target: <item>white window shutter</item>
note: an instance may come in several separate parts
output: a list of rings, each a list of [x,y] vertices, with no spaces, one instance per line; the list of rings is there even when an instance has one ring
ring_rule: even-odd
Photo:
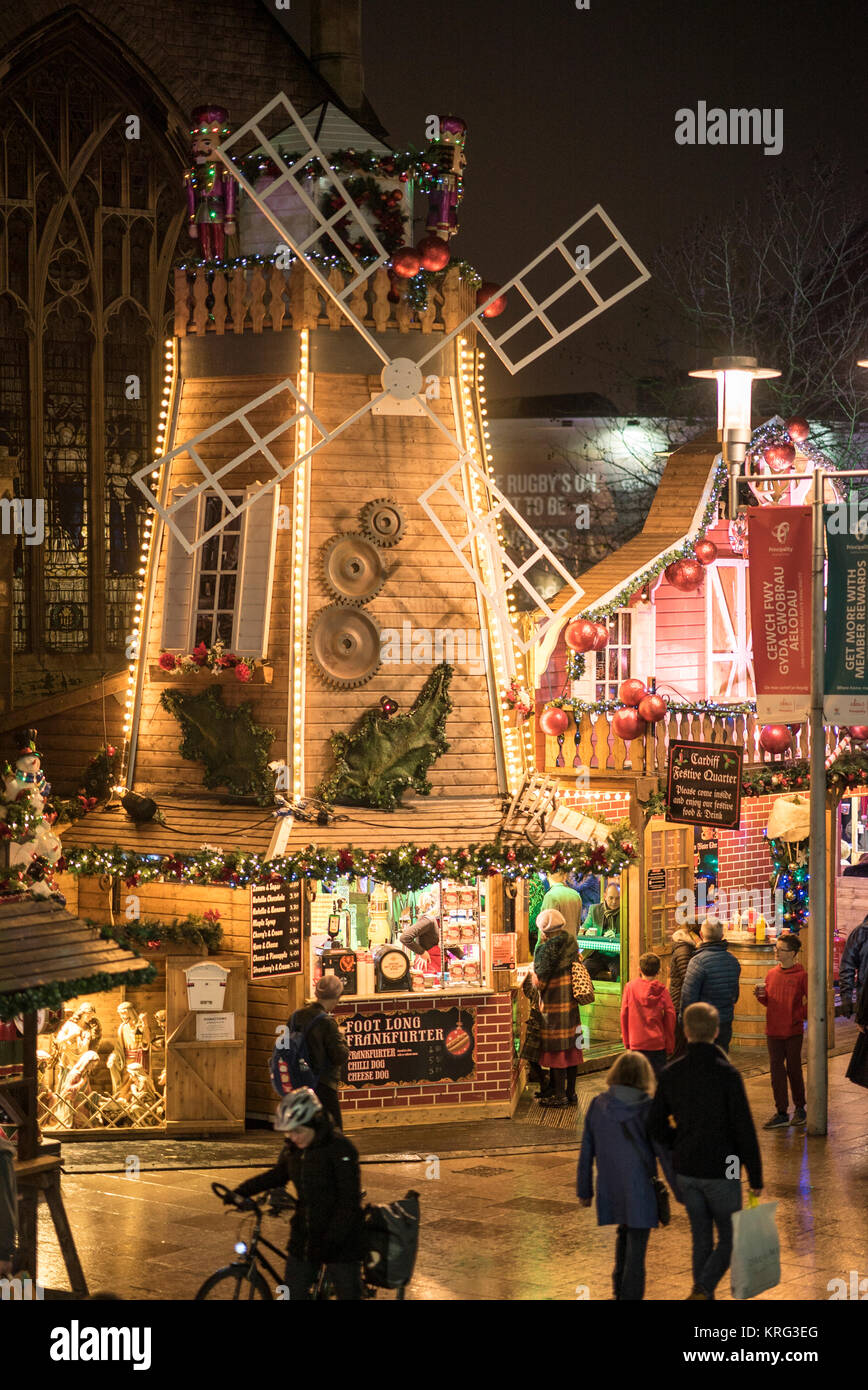
[[[185,652],[189,649],[194,578],[196,569],[196,555],[186,552],[174,534],[168,531],[163,614],[162,648],[166,651]],[[196,539],[201,502],[199,497],[195,502],[180,508],[175,515],[175,523],[191,544]],[[180,486],[172,491],[170,502],[174,503],[192,489]]]
[[[234,651],[243,656],[265,656],[267,649],[279,495],[279,488],[276,487],[261,495],[244,511],[242,567],[239,588],[240,599],[236,611]],[[258,487],[248,489],[248,496],[258,492]]]
[[[655,630],[654,621],[654,609],[652,604],[638,603],[631,608],[631,633],[630,676],[644,681],[656,674]]]

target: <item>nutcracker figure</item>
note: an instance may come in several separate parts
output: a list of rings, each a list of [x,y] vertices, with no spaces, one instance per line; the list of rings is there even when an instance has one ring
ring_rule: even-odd
[[[198,240],[202,258],[207,261],[225,259],[225,237],[235,234],[236,181],[214,154],[214,149],[230,132],[227,109],[214,105],[204,105],[194,109],[191,120],[191,143],[192,165],[185,174],[188,208],[188,230],[191,237]]]
[[[462,119],[452,116],[440,117],[440,140],[429,148],[428,152],[437,163],[441,181],[440,186],[429,194],[429,206],[426,226],[428,234],[447,239],[458,233],[458,208],[462,194],[462,171],[466,163],[464,148],[467,132],[466,124]]]

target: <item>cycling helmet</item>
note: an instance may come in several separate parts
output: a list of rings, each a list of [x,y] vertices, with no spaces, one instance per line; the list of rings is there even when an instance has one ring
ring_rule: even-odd
[[[274,1125],[275,1129],[282,1132],[289,1132],[304,1126],[309,1126],[322,1111],[322,1104],[312,1089],[304,1087],[291,1091],[281,1099],[278,1105]]]

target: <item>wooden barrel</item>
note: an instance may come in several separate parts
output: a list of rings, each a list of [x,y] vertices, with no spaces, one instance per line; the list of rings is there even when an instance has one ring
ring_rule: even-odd
[[[729,950],[741,964],[740,991],[735,1010],[733,1024],[732,1048],[766,1048],[765,1020],[767,1011],[754,995],[754,986],[763,984],[768,970],[775,964],[774,945],[770,940],[759,945],[729,942]]]
[[[581,1021],[588,1030],[591,1043],[606,1041],[620,1042],[621,1037],[620,1026],[621,982],[596,980],[594,984],[595,999],[593,1005],[580,1007]]]

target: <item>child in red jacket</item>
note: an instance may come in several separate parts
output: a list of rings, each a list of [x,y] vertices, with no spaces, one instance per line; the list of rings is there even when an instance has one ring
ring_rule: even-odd
[[[801,1059],[803,1039],[803,1025],[807,1016],[807,977],[805,969],[796,961],[802,943],[798,935],[787,933],[780,936],[775,945],[776,965],[767,973],[764,985],[755,987],[754,994],[767,1009],[766,1026],[773,1095],[777,1110],[764,1126],[765,1130],[789,1126],[787,1078],[794,1104],[793,1125],[806,1124],[806,1099]]]
[[[627,982],[623,992],[620,1018],[622,1037],[626,1049],[640,1052],[649,1060],[656,1078],[666,1063],[667,1055],[673,1053],[676,1018],[674,1006],[668,990],[657,978],[661,964],[660,957],[651,951],[640,956],[640,979]]]

